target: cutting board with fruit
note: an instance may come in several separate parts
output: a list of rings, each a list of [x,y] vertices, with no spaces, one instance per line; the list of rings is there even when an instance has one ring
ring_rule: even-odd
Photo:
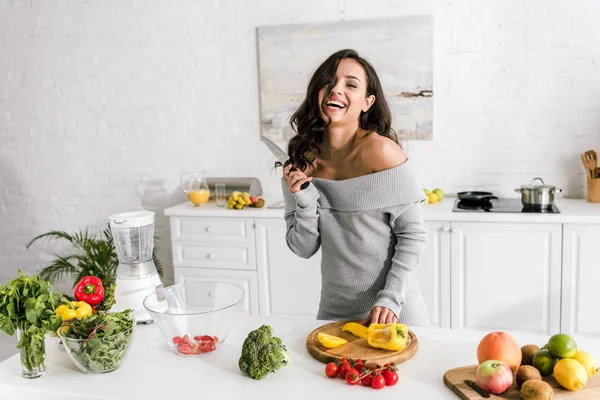
[[[331,323],[318,327],[309,334],[306,341],[306,347],[310,355],[314,358],[324,363],[334,361],[338,361],[342,358],[362,359],[372,363],[376,363],[382,365],[389,362],[393,362],[397,364],[404,362],[412,358],[417,351],[419,342],[417,337],[412,331],[408,330],[408,335],[406,346],[403,350],[395,351],[381,349],[370,346],[366,338],[359,337],[349,332],[341,330],[346,323],[345,321]],[[345,343],[333,348],[327,348],[318,340],[319,333],[333,336],[348,341]]]
[[[498,399],[520,400],[522,398],[520,390],[514,381],[508,390],[502,394],[498,395],[489,394],[489,398],[481,395],[464,381],[476,382],[476,375],[477,365],[473,365],[449,370],[445,373],[443,378],[446,385],[463,400]],[[584,400],[600,399],[600,375],[596,375],[589,378],[585,387],[577,391],[569,391],[561,387],[552,375],[542,379],[551,386],[553,391],[553,399]]]

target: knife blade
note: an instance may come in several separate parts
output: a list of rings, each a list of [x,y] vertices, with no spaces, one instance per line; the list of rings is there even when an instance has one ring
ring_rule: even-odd
[[[463,382],[468,386],[477,392],[481,397],[488,398],[490,397],[490,394],[485,391],[475,382],[471,380],[464,380]]]
[[[263,135],[261,138],[263,142],[268,147],[271,152],[277,159],[281,163],[282,163],[284,168],[291,164],[291,160],[289,158],[288,154],[284,151],[274,142],[268,138]],[[301,185],[301,190],[305,189],[309,186],[310,182],[306,182]],[[293,166],[289,171],[294,171],[297,169]]]

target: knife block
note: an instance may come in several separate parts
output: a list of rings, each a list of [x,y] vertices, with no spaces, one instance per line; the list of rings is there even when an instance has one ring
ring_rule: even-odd
[[[587,180],[587,201],[593,203],[600,203],[600,178],[597,178],[593,179],[588,177]]]

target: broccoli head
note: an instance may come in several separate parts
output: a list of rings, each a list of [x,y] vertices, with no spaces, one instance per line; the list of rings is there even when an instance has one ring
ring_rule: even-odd
[[[280,338],[272,336],[274,331],[270,325],[264,325],[259,328],[249,333],[243,344],[241,356],[239,360],[239,367],[241,371],[247,373],[254,379],[258,380],[264,378],[269,374],[290,363],[290,358],[288,353]]]

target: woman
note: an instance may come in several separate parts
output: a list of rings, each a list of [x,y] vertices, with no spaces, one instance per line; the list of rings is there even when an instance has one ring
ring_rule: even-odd
[[[423,191],[413,174],[410,162],[398,144],[391,126],[391,114],[375,71],[369,63],[352,50],[342,50],[333,54],[316,70],[309,83],[306,98],[290,120],[297,134],[289,142],[288,151],[292,163],[284,168],[282,181],[285,202],[286,238],[289,248],[300,257],[309,258],[321,248],[322,252],[321,270],[322,280],[321,298],[317,318],[328,320],[362,320],[363,324],[400,322],[412,326],[429,326],[429,318],[418,284],[414,276],[426,238],[420,202],[425,200]]]

